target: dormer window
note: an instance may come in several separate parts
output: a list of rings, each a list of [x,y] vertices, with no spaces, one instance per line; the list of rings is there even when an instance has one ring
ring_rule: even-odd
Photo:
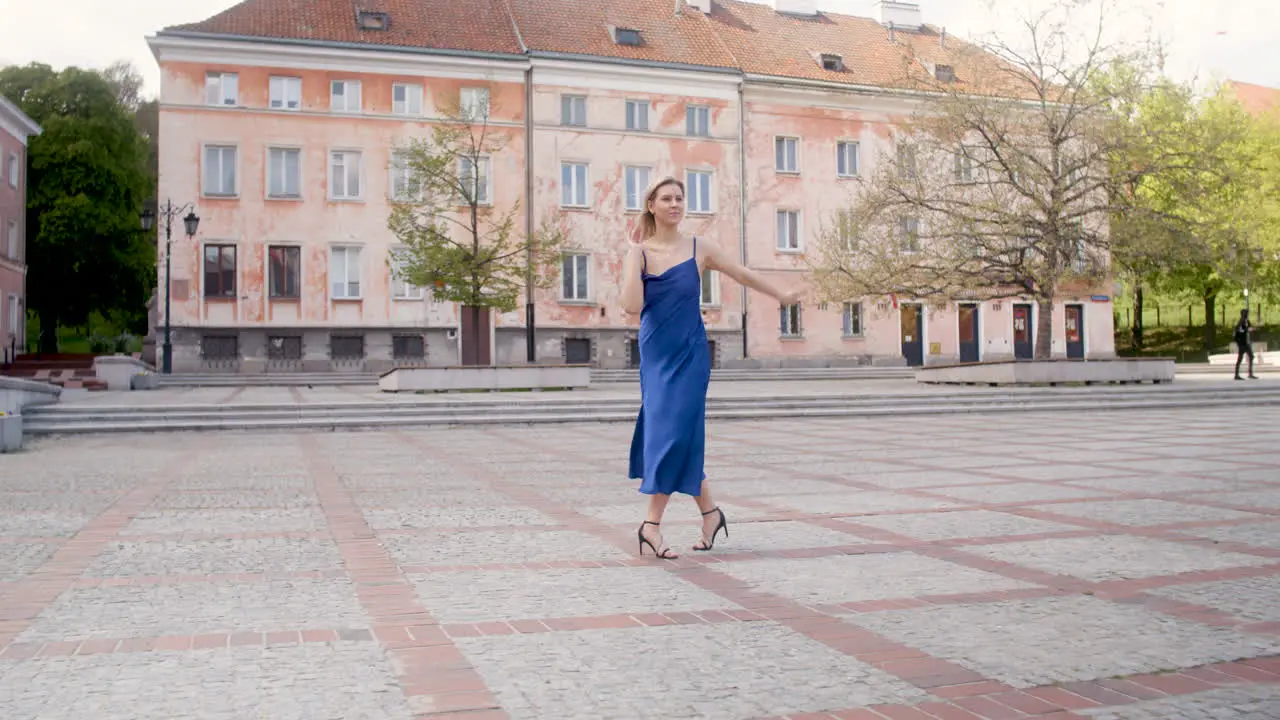
[[[613,31],[614,39],[617,44],[622,45],[638,46],[642,44],[641,34],[639,30],[628,28],[616,27]]]
[[[389,29],[390,20],[389,13],[361,10],[357,12],[357,22],[358,28],[362,30],[385,31]]]
[[[944,83],[950,83],[955,82],[956,78],[953,66],[940,64],[935,67],[934,75],[937,80]]]
[[[820,59],[821,65],[824,70],[838,72],[844,71],[845,67],[843,61],[842,56],[833,54],[821,54]]]

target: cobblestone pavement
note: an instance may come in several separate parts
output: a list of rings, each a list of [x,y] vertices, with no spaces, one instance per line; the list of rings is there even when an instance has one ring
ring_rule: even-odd
[[[1274,720],[1280,717],[1280,408],[1254,408],[713,423],[709,429],[708,480],[731,525],[712,553],[693,553],[700,518],[689,498],[675,498],[661,529],[682,558],[672,562],[635,554],[644,500],[624,477],[630,426],[568,425],[303,434],[208,433],[35,439],[22,454],[0,456],[0,717],[5,720],[229,718],[260,719],[835,718],[850,720],[995,720],[1035,717],[1057,720]]]

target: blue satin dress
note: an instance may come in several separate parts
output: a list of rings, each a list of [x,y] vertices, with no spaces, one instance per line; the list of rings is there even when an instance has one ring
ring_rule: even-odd
[[[706,332],[701,313],[701,275],[696,260],[696,237],[693,256],[658,275],[647,274],[647,258],[642,273],[644,298],[639,331],[641,404],[630,449],[629,478],[641,478],[640,492],[646,494],[672,494],[678,492],[693,496],[700,496],[704,473],[706,395],[709,386],[711,363]]]

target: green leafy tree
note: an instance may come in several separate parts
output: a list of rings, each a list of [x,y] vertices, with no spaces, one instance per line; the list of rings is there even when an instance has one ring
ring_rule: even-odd
[[[121,310],[134,312],[143,306],[154,280],[155,246],[140,232],[138,219],[152,179],[146,169],[148,146],[136,127],[132,111],[120,103],[120,89],[100,73],[71,67],[58,72],[46,65],[34,64],[0,69],[0,91],[44,128],[29,144],[27,224],[28,307],[39,316],[41,330],[40,351],[49,352],[57,349],[57,327],[83,325],[95,309],[105,315]]]
[[[390,259],[392,272],[410,284],[431,288],[436,299],[460,304],[464,310],[477,308],[508,312],[518,308],[522,290],[552,287],[559,272],[559,260],[565,234],[554,219],[547,219],[530,234],[517,230],[518,200],[503,209],[491,195],[493,165],[510,138],[490,121],[490,107],[465,107],[455,103],[443,109],[444,119],[434,127],[430,139],[416,139],[397,151],[396,198],[387,225],[403,246]]]

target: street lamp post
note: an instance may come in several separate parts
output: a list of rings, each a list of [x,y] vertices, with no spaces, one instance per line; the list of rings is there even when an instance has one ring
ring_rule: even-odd
[[[165,278],[164,333],[162,352],[162,374],[172,374],[172,354],[170,309],[171,287],[171,232],[172,220],[186,210],[188,214],[182,218],[188,238],[195,237],[200,218],[194,213],[194,203],[189,203],[177,208],[167,199],[164,205],[158,208],[158,215],[164,219],[165,237]],[[154,228],[157,214],[147,207],[141,214],[142,229],[148,233]]]

